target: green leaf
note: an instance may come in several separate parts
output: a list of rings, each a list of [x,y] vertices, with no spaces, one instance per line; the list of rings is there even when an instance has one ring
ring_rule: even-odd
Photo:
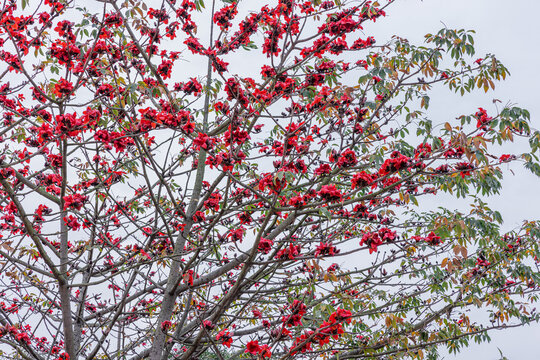
[[[323,215],[329,220],[333,219],[332,218],[332,215],[329,210],[325,207],[321,207],[323,208],[320,208],[319,213]]]

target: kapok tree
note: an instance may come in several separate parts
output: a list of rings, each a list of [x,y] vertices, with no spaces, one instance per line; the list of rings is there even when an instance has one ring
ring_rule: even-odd
[[[488,341],[488,330],[518,326],[539,319],[533,308],[539,291],[538,224],[532,221],[507,234],[500,232],[501,216],[482,201],[482,196],[498,193],[506,162],[519,162],[539,175],[537,156],[540,135],[529,128],[529,112],[516,107],[470,109],[470,114],[431,121],[427,114],[430,89],[435,86],[466,94],[478,88],[488,90],[508,72],[493,55],[475,58],[471,31],[445,29],[427,36],[421,47],[398,37],[380,45],[369,31],[371,22],[383,21],[392,4],[367,1],[271,1],[267,2],[180,0],[150,1],[112,0],[95,3],[70,0],[4,1],[0,19],[1,73],[1,142],[0,343],[3,356],[27,359],[153,359],[304,358],[347,359],[436,358],[439,345],[456,352],[474,341]],[[447,193],[473,205],[469,214],[424,206],[424,202]],[[518,138],[529,139],[531,153],[513,154],[499,145]]]

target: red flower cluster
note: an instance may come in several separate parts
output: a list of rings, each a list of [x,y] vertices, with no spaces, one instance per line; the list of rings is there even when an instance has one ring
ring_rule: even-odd
[[[247,107],[248,103],[248,100],[244,93],[244,91],[241,87],[237,80],[233,78],[229,78],[226,83],[225,88],[225,90],[228,96],[228,100],[231,100],[236,99],[243,107]]]
[[[216,337],[216,340],[221,341],[221,344],[229,348],[230,348],[231,345],[233,341],[232,337],[229,331],[226,331],[229,329],[224,329],[220,331]]]
[[[280,178],[271,173],[262,174],[262,177],[258,185],[259,190],[263,191],[268,188],[273,195],[280,192],[287,186],[287,182],[285,178]]]
[[[72,195],[70,195],[64,196],[64,210],[71,209],[81,210],[82,206],[84,205],[87,200],[87,196],[76,193]]]
[[[165,332],[169,329],[171,328],[172,324],[172,322],[167,320],[168,321],[163,321],[161,324],[161,329],[164,333]]]
[[[63,134],[66,134],[70,136],[75,136],[79,134],[83,128],[84,125],[83,118],[78,118],[75,113],[71,114],[68,113],[59,115],[55,116],[56,124],[56,132]]]
[[[374,38],[373,37],[369,37],[364,40],[362,39],[357,39],[353,44],[351,47],[351,49],[356,50],[368,48],[376,42]]]
[[[189,81],[184,84],[176,84],[175,86],[175,90],[180,90],[189,95],[194,95],[198,96],[202,91],[202,85],[195,78],[191,78]]]
[[[219,202],[221,201],[222,197],[220,193],[216,192],[215,192],[210,195],[208,199],[204,201],[204,207],[207,209],[211,209],[215,211],[219,211]]]
[[[377,231],[365,233],[362,237],[360,242],[360,246],[367,245],[369,249],[370,254],[377,251],[379,246],[386,242],[394,241],[397,237],[396,232],[392,231],[387,228],[382,228]]]
[[[477,128],[481,128],[483,130],[487,130],[487,126],[486,126],[493,118],[488,116],[486,110],[482,108],[478,108],[479,111],[475,113],[475,116],[477,120]]]
[[[21,329],[17,327],[13,326],[6,325],[5,327],[0,327],[0,338],[1,338],[9,333],[13,338],[19,342],[24,344],[29,345],[31,341],[28,331],[25,331],[25,329]]]
[[[231,229],[227,235],[227,238],[229,238],[234,242],[238,241],[242,242],[245,230],[243,227],[242,227],[232,230]]]
[[[274,244],[273,240],[264,238],[261,238],[258,245],[258,251],[263,253],[264,254],[268,254],[272,248],[273,244]]]
[[[461,158],[464,154],[465,153],[463,148],[461,147],[457,147],[455,148],[451,148],[447,150],[443,153],[443,156],[447,158]]]
[[[320,191],[318,191],[318,195],[324,200],[330,202],[334,202],[343,200],[342,199],[342,195],[341,191],[337,189],[335,185],[331,184],[333,185],[324,185],[322,186]]]
[[[62,78],[54,85],[54,89],[53,91],[56,96],[60,98],[62,98],[67,96],[71,94],[74,88],[72,83],[63,78]]]
[[[216,141],[216,139],[209,137],[207,134],[199,133],[197,137],[193,140],[193,144],[194,144],[197,150],[203,149],[208,151],[208,150],[212,149]]]
[[[418,241],[416,242],[424,241],[431,245],[435,245],[434,246],[442,244],[442,241],[440,236],[435,235],[435,234],[432,230],[426,237],[418,236],[412,236],[411,239]]]
[[[316,257],[323,256],[333,256],[339,253],[341,251],[340,250],[330,243],[325,243],[321,242],[317,247],[315,251],[315,255]]]
[[[320,346],[330,343],[330,338],[337,340],[345,332],[343,328],[343,322],[350,325],[352,314],[349,310],[338,308],[335,312],[331,314],[329,320],[324,322],[314,331],[311,330],[306,332],[299,337],[296,338],[292,346],[291,356],[300,351],[304,353],[311,350],[311,344],[316,343]]]
[[[65,36],[69,38],[71,39],[69,40],[74,40],[74,36],[72,32],[73,27],[74,23],[67,20],[63,20],[58,22],[56,27],[53,29],[57,32],[58,32],[59,36]]]
[[[302,325],[301,318],[306,314],[307,308],[305,304],[299,300],[295,299],[292,304],[287,307],[291,314],[283,316],[282,321],[283,325],[289,327],[295,326]]]
[[[184,42],[189,49],[195,54],[201,54],[204,52],[204,48],[196,38],[192,37],[188,37]]]
[[[231,21],[238,12],[237,9],[237,5],[238,4],[234,3],[230,5],[225,7],[224,7],[216,12],[214,15],[213,20],[220,28],[222,30],[226,30],[231,27],[232,24]]]
[[[60,40],[56,40],[58,41],[53,42],[50,49],[52,57],[57,59],[61,65],[66,65],[70,70],[73,66],[73,60],[77,58],[80,54],[80,50],[78,46],[71,42],[67,42]]]
[[[466,176],[470,176],[471,174],[471,170],[475,170],[475,166],[468,162],[461,162],[456,164],[455,163],[454,169],[460,172],[460,176],[463,178]]]
[[[378,173],[382,176],[390,174],[406,168],[410,165],[410,158],[396,151],[394,151],[391,155],[390,159],[385,160]]]
[[[254,355],[260,354],[261,358],[267,357],[271,357],[270,347],[269,346],[265,344],[261,346],[256,339],[255,341],[251,341],[246,344],[246,351],[244,352]]]
[[[354,175],[351,181],[351,188],[353,189],[358,188],[362,188],[372,184],[376,181],[377,177],[376,175],[369,174],[364,171],[361,172]]]
[[[163,79],[167,79],[171,77],[171,75],[173,63],[171,60],[165,60],[158,66],[157,70],[158,74],[162,76]]]
[[[415,151],[415,157],[416,159],[421,158],[421,159],[426,158],[431,154],[432,150],[432,146],[426,143],[423,143],[419,145],[418,146]]]
[[[291,243],[291,244],[283,249],[279,250],[276,255],[275,257],[276,259],[287,260],[293,260],[300,255],[301,249],[300,245],[296,245],[296,246]]]
[[[347,149],[341,153],[337,161],[337,166],[345,168],[355,166],[358,162],[357,157],[356,159],[356,154],[353,150],[349,149]]]

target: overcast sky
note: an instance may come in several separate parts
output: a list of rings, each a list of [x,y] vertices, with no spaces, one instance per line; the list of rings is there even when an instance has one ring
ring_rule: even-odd
[[[540,129],[540,73],[538,69],[540,65],[540,20],[540,0],[395,0],[395,4],[388,11],[388,17],[380,20],[373,26],[366,28],[366,32],[380,40],[395,34],[418,43],[422,42],[425,33],[438,31],[441,27],[473,29],[477,32],[475,38],[478,58],[487,53],[493,53],[510,69],[511,76],[504,82],[497,84],[495,91],[485,94],[478,92],[463,98],[441,91],[435,92],[431,102],[430,114],[433,120],[447,121],[455,118],[458,112],[473,113],[478,106],[495,111],[492,101],[495,97],[505,103],[509,101],[530,110],[532,119],[532,127]],[[488,203],[503,214],[505,230],[515,228],[524,219],[540,219],[540,179],[514,165],[515,176],[507,172],[501,196],[489,199]],[[500,359],[499,347],[508,359],[540,359],[540,324],[527,327],[492,333],[493,342],[476,345],[456,356],[448,355],[445,359],[476,360],[489,360]],[[523,150],[516,146],[517,151]]]

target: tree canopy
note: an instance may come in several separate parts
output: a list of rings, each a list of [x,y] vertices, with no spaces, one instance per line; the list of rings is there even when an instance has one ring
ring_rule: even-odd
[[[509,72],[495,55],[475,55],[473,31],[446,28],[426,35],[424,44],[414,44],[399,36],[382,43],[369,31],[371,22],[384,22],[395,1],[335,0],[331,1],[103,0],[94,3],[72,0],[4,1],[0,19],[0,143],[0,349],[2,356],[19,359],[265,359],[437,359],[440,346],[456,353],[474,342],[489,341],[489,330],[515,327],[539,320],[535,307],[539,291],[538,250],[539,224],[533,220],[508,233],[501,231],[502,215],[487,205],[484,197],[499,193],[506,163],[516,162],[540,176],[538,156],[540,133],[531,128],[529,111],[515,106],[476,107],[466,114],[454,114],[450,103],[446,119],[429,118],[430,90],[439,86],[466,97],[473,91],[491,91]],[[471,206],[468,213],[426,205],[444,194]],[[529,153],[513,153],[512,142],[518,139],[529,143]]]

